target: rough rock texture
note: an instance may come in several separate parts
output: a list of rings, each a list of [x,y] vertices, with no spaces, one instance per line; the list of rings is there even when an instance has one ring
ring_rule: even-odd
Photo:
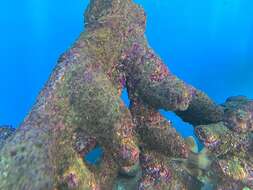
[[[219,190],[242,189],[247,187],[253,189],[253,140],[252,125],[253,119],[252,117],[253,101],[241,96],[228,98],[225,104],[223,105],[225,110],[224,122],[221,122],[213,124],[199,126],[195,127],[196,133],[199,138],[204,144],[212,154],[215,158],[210,169],[217,182],[216,188]]]
[[[194,125],[208,125],[195,127],[198,135],[202,141],[209,140],[204,144],[213,146],[215,158],[212,164],[220,166],[225,181],[236,180],[243,184],[251,186],[251,171],[239,178],[223,171],[221,166],[238,164],[242,167],[252,167],[250,162],[245,163],[251,141],[251,126],[250,119],[251,105],[241,106],[247,116],[240,117],[245,124],[234,122],[229,129],[222,122],[230,123],[234,115],[229,112],[224,116],[224,107],[215,104],[207,95],[182,81],[172,74],[159,57],[150,47],[144,36],[146,21],[146,16],[142,8],[129,0],[91,0],[85,14],[85,30],[71,47],[60,58],[50,78],[38,97],[36,102],[22,124],[11,138],[7,138],[0,150],[0,190],[104,190],[119,189],[160,190],[198,190],[214,181],[209,171],[210,165],[206,153],[196,153],[172,127],[171,123],[161,116],[158,110],[163,109],[176,112],[182,119]],[[103,148],[104,152],[101,162],[96,165],[89,165],[83,157],[96,146]],[[213,143],[213,137],[205,136],[201,129],[206,127],[209,132],[209,124],[218,126],[214,135],[223,147],[217,149]],[[130,110],[125,106],[120,97],[123,88],[127,88],[131,103]],[[242,159],[226,156],[230,149],[232,153],[239,146],[245,147]],[[242,128],[243,134],[238,136],[236,128]],[[233,147],[227,147],[229,141],[234,142]],[[207,184],[204,179],[205,175],[210,179]],[[223,133],[229,140],[224,142]],[[232,166],[231,172],[235,171]],[[230,128],[235,130],[230,132]]]

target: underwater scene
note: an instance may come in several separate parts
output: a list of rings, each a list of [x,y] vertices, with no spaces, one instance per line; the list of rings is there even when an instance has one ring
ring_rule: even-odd
[[[0,2],[0,170],[0,190],[253,190],[253,0],[75,0],[56,1],[45,0],[10,0]]]

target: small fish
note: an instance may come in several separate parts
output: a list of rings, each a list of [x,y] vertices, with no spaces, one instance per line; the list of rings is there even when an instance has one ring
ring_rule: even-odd
[[[204,177],[207,172],[208,172],[213,161],[213,157],[210,152],[207,148],[203,148],[199,153],[198,151],[198,147],[194,137],[188,137],[185,141],[185,142],[191,151],[188,157],[189,158],[183,159],[179,158],[173,159],[175,161],[182,164],[182,165],[189,174],[195,177],[200,180],[203,184],[203,186],[201,190],[209,190],[213,189],[213,183],[211,178],[210,180],[208,176]]]
[[[194,137],[191,136],[187,138],[186,137],[185,142],[186,144],[192,152],[197,153],[198,153],[198,146]]]
[[[187,164],[197,167],[199,169],[203,170],[207,170],[210,166],[212,162],[211,155],[208,149],[204,148],[198,153],[193,152],[191,153],[190,154],[187,160],[186,161]]]

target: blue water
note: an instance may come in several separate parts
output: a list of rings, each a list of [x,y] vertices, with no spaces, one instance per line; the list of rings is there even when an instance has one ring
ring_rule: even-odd
[[[148,16],[147,37],[151,45],[168,65],[171,71],[183,79],[204,91],[215,100],[220,103],[224,102],[227,96],[243,94],[253,98],[253,0],[156,0],[152,1],[142,0],[135,0],[144,7]],[[11,124],[17,127],[26,115],[33,103],[38,93],[48,78],[60,54],[64,52],[78,36],[83,29],[83,12],[89,0],[22,0],[8,0],[0,2],[0,74],[0,124]],[[180,133],[184,136],[192,135],[192,128],[170,113],[162,111],[163,115],[171,118]],[[127,97],[125,93],[124,98],[127,104]]]
[[[88,164],[93,165],[98,165],[100,162],[102,158],[103,154],[103,152],[102,148],[98,147],[96,147],[87,154],[84,157],[84,159]]]

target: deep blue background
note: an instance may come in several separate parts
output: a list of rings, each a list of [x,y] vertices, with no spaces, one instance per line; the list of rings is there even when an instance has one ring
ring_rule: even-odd
[[[253,98],[253,0],[141,0],[135,0],[144,6],[148,16],[147,37],[151,45],[168,65],[172,71],[183,79],[204,91],[219,103],[224,102],[227,96],[243,94]],[[83,29],[83,12],[88,3],[88,0],[5,0],[1,0],[0,6],[0,124],[11,124],[17,127],[29,110],[40,90],[48,78],[60,54],[64,52],[78,36]],[[171,117],[180,132],[185,136],[192,135],[192,129],[174,116],[165,112],[161,112],[167,117]]]

